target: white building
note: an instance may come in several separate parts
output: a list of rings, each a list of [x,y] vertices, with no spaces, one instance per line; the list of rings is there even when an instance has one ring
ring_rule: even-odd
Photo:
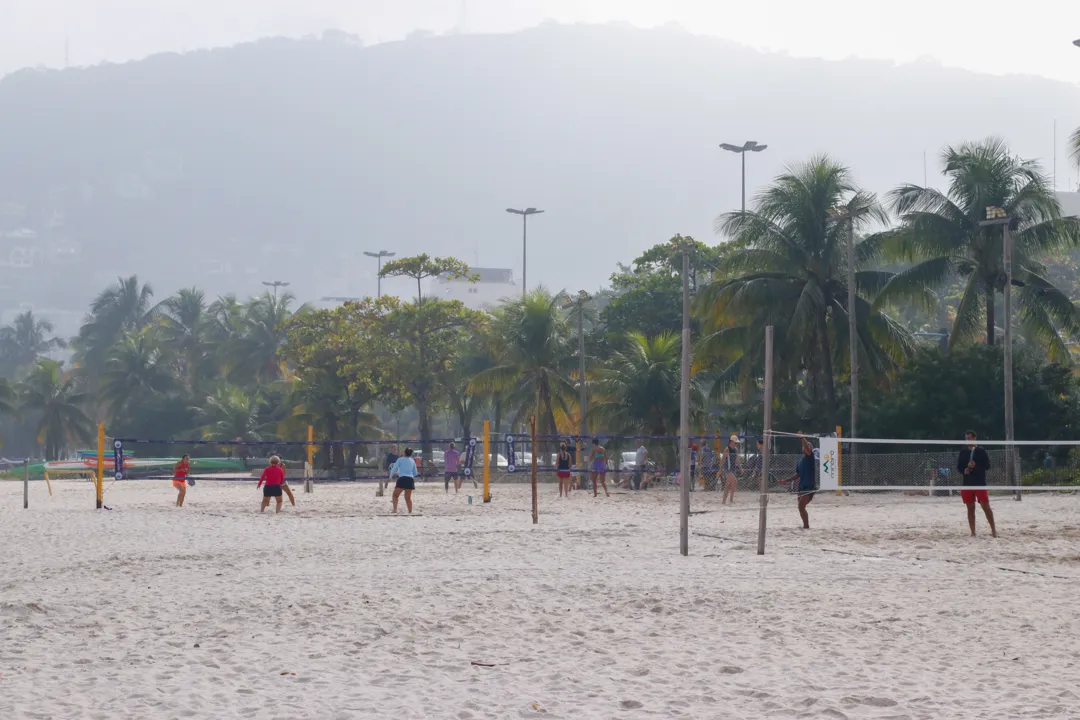
[[[475,283],[464,279],[452,279],[441,277],[433,279],[429,294],[445,300],[459,300],[468,308],[476,310],[486,310],[497,306],[503,299],[516,297],[520,295],[521,290],[514,280],[513,271],[509,269],[472,267],[470,273],[479,277]]]

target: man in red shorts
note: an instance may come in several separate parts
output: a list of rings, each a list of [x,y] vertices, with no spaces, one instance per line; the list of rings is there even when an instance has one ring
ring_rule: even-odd
[[[963,486],[986,486],[986,472],[990,466],[989,457],[985,449],[978,446],[976,432],[969,431],[964,434],[968,446],[959,453],[957,470],[963,474]],[[989,524],[992,536],[997,537],[993,512],[990,507],[988,492],[984,489],[963,489],[961,493],[961,497],[966,506],[971,536],[975,536],[976,517],[975,512],[975,504],[977,501],[982,508]]]

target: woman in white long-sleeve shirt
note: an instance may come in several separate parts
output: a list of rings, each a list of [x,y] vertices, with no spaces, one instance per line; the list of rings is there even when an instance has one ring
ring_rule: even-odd
[[[406,448],[403,456],[397,459],[391,469],[391,477],[397,476],[397,481],[392,497],[393,511],[396,515],[398,508],[399,496],[404,492],[407,509],[411,515],[413,509],[411,496],[415,486],[415,478],[417,474],[417,467],[415,461],[412,457],[413,452],[412,448]]]

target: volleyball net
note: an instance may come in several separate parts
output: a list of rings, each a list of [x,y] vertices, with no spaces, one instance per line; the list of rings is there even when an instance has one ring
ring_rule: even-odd
[[[813,448],[817,477],[817,489],[821,491],[878,492],[899,492],[933,495],[949,495],[960,490],[983,489],[996,492],[1057,491],[1080,488],[1080,441],[1023,441],[979,440],[974,442],[975,458],[971,450],[972,442],[962,439],[955,440],[842,438],[827,436],[808,438]],[[802,444],[798,436],[776,433],[776,439],[795,440]]]

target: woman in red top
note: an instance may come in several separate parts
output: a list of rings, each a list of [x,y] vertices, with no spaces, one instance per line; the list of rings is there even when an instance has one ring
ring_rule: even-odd
[[[183,506],[186,493],[186,481],[190,468],[190,459],[186,453],[174,467],[174,476],[172,484],[178,493],[176,503],[177,508]]]
[[[261,513],[267,508],[272,497],[276,499],[276,514],[282,510],[282,491],[285,481],[285,472],[279,457],[275,455],[270,458],[270,464],[263,472],[258,483],[257,488],[261,487],[265,483],[263,490],[263,498],[260,510]]]

